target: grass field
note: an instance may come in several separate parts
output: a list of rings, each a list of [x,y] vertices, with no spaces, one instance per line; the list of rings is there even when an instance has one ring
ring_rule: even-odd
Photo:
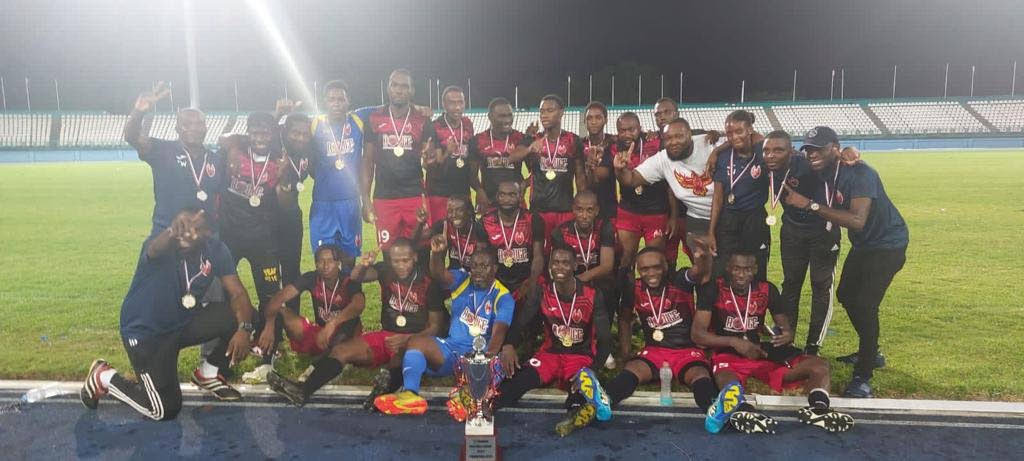
[[[888,192],[910,225],[911,242],[904,270],[898,274],[882,307],[882,346],[890,365],[875,374],[876,396],[1024,401],[1024,352],[1024,286],[1019,279],[1024,253],[1020,239],[1024,225],[1024,151],[935,152],[868,153],[864,159],[879,170]],[[139,161],[131,163],[30,164],[0,165],[0,370],[0,379],[80,379],[93,358],[104,357],[120,368],[129,368],[118,334],[119,306],[131,279],[140,246],[150,227],[152,195],[149,169]],[[838,305],[822,354],[829,358],[854,351],[857,339],[845,313]],[[366,285],[368,304],[363,323],[371,330],[379,326],[379,291],[376,285]],[[806,333],[810,287],[805,283],[800,327],[796,337],[800,345]],[[850,377],[850,367],[834,365],[834,388],[838,392]],[[183,378],[196,364],[195,348],[181,356]],[[777,244],[771,261],[770,280],[781,281]],[[248,264],[242,263],[239,274],[251,289]],[[346,373],[346,380],[365,381],[366,372]],[[283,362],[289,372],[305,365],[289,358]],[[364,241],[375,242],[371,228],[366,229]],[[312,269],[311,257],[304,256],[303,269]],[[305,210],[311,195],[303,194]],[[309,299],[303,299],[303,309],[308,311]],[[843,254],[850,247],[844,237]]]

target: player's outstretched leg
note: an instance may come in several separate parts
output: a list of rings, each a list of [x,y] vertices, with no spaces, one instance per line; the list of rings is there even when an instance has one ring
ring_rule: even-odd
[[[589,368],[582,368],[573,379],[574,388],[578,390],[588,402],[595,407],[597,413],[596,416],[599,421],[609,421],[612,417],[612,411],[609,399],[602,388],[597,378],[597,374]]]

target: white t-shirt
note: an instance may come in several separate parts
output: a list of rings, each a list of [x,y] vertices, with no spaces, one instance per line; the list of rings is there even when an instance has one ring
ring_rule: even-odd
[[[691,155],[683,160],[671,160],[664,149],[646,160],[636,167],[635,171],[651,184],[664,180],[668,183],[675,196],[687,206],[687,215],[694,218],[709,220],[710,218],[714,188],[713,178],[706,171],[707,161],[715,146],[707,143],[705,139],[706,135],[692,136],[693,150]]]

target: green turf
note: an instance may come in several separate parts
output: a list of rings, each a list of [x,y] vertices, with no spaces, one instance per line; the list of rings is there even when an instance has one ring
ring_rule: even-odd
[[[911,242],[904,270],[898,274],[881,309],[882,345],[890,366],[876,373],[876,395],[885,397],[1024,400],[1022,338],[1024,327],[1024,297],[1018,275],[1024,253],[1019,237],[1024,226],[1024,152],[1017,151],[926,152],[868,153],[864,158],[879,170],[888,192],[910,225]],[[0,268],[0,378],[80,379],[93,358],[104,357],[123,369],[129,368],[118,334],[119,304],[130,282],[140,245],[149,230],[152,199],[150,172],[143,163],[22,164],[0,166],[0,231]],[[822,354],[829,358],[853,351],[857,340],[844,311],[838,305]],[[367,284],[366,328],[372,330],[379,326],[379,289]],[[810,287],[805,284],[798,345],[805,339]],[[834,388],[837,392],[849,378],[850,367],[834,365]],[[186,376],[197,360],[195,348],[181,356],[182,376]],[[781,280],[777,244],[773,250],[769,279]],[[300,372],[306,363],[289,358],[282,362],[286,372]],[[367,372],[347,373],[345,381],[366,382]],[[252,283],[247,264],[241,264],[240,275],[250,288]],[[363,241],[375,242],[371,228],[366,228]],[[312,269],[311,258],[304,254],[303,269]],[[309,192],[305,192],[303,207],[308,210]],[[254,365],[251,359],[242,365],[247,369]],[[843,254],[850,247],[844,237]]]

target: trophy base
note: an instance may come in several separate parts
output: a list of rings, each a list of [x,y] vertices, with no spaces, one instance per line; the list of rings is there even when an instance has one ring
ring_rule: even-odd
[[[496,435],[479,436],[471,435],[466,435],[465,442],[460,457],[462,461],[498,461],[502,460],[500,447],[497,444]]]

